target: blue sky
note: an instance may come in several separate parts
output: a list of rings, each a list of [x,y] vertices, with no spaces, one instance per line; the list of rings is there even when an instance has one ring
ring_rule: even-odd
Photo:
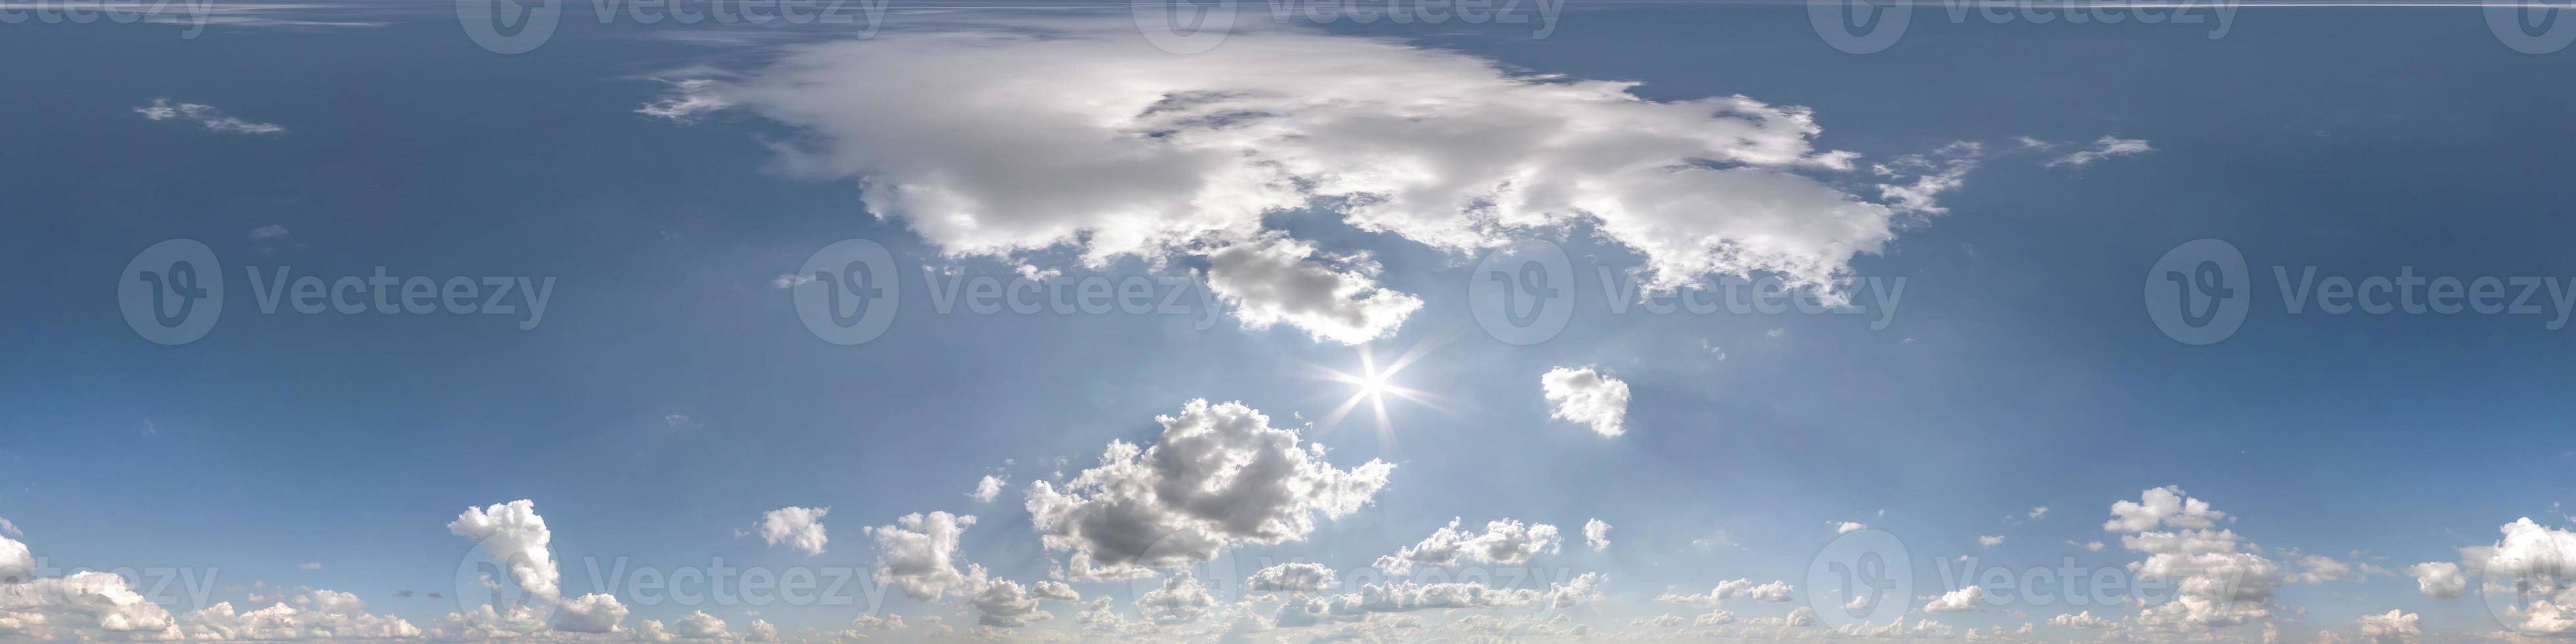
[[[1863,639],[2433,641],[2558,636],[2576,538],[2559,506],[2571,457],[2557,385],[2569,330],[2547,328],[2576,273],[2564,244],[2567,52],[2516,52],[2470,8],[2243,8],[2220,39],[2202,25],[1954,22],[1928,2],[1886,51],[1851,55],[1817,34],[1801,5],[1569,4],[1543,38],[1528,24],[1271,23],[1259,2],[1215,50],[1177,55],[1144,42],[1126,6],[904,7],[866,24],[641,24],[574,5],[534,50],[505,55],[476,43],[448,4],[233,8],[189,39],[186,24],[0,24],[18,100],[0,101],[12,275],[0,383],[0,640],[773,639],[1537,640]],[[500,314],[264,311],[251,278],[290,275],[552,280],[543,311]],[[2533,313],[2291,313],[2274,268],[2288,275],[2537,278]],[[1174,314],[938,311],[943,280],[1035,275],[1183,285]],[[2211,345],[2178,343],[2150,319],[2158,262],[2198,238],[2242,253],[2243,327]],[[883,333],[842,346],[798,317],[809,257],[848,238],[885,248],[899,295]],[[210,331],[171,346],[146,339],[118,293],[169,239],[197,240],[217,260],[226,291]],[[1571,319],[1531,345],[1477,318],[1481,258],[1515,242],[1563,252]],[[1649,313],[1601,287],[1855,277],[1855,314]],[[609,569],[666,575],[722,566],[847,580],[823,599],[745,603],[681,598]],[[2061,567],[2168,585],[2142,600],[2080,606],[1946,575],[1964,557],[2014,575]],[[1103,465],[1116,445],[1293,462],[1253,473]],[[1847,609],[1833,569],[1891,559],[1911,586],[1866,610]],[[1286,561],[1333,570],[1332,585],[1249,590],[1244,580]],[[1393,371],[1374,417],[1362,356]],[[1596,376],[1552,397],[1541,378],[1559,367]],[[1733,579],[1787,591],[1711,594]],[[1453,517],[1467,553],[1439,556]],[[937,512],[976,519],[945,536]]]

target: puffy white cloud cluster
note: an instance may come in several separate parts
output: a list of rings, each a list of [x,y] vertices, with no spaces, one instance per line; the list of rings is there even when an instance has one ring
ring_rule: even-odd
[[[549,626],[558,631],[580,633],[601,633],[614,632],[629,610],[612,595],[594,593],[563,602],[557,607]]]
[[[560,574],[548,547],[551,535],[542,518],[536,512],[532,501],[524,499],[482,508],[469,508],[446,527],[451,533],[473,541],[479,550],[505,568],[510,579],[526,592],[542,601],[552,601],[560,596]]]
[[[975,524],[976,518],[971,515],[960,516],[942,512],[916,513],[900,517],[895,525],[871,527],[868,532],[877,538],[879,553],[873,574],[876,581],[901,590],[906,596],[918,601],[934,601],[950,593],[964,590],[969,578],[956,567],[958,540],[964,529]]]
[[[1563,539],[1557,527],[1545,524],[1527,525],[1508,518],[1489,522],[1482,534],[1460,530],[1460,519],[1454,517],[1451,522],[1414,546],[1402,548],[1396,554],[1380,557],[1373,566],[1394,576],[1409,574],[1415,564],[1435,566],[1450,566],[1462,563],[1483,563],[1503,565],[1518,565],[1526,563],[1537,555],[1561,553]]]
[[[1299,562],[1275,565],[1260,570],[1246,579],[1246,590],[1257,592],[1291,592],[1304,593],[1319,592],[1334,585],[1337,576],[1333,570],[1320,564]]]
[[[1854,154],[1815,149],[1819,128],[1809,110],[1731,96],[1660,102],[1639,97],[1630,83],[1519,74],[1485,58],[1384,40],[1284,30],[1238,31],[1221,49],[1174,57],[1139,40],[1131,28],[1060,22],[1040,36],[1008,31],[901,34],[803,48],[768,68],[733,80],[689,79],[642,111],[684,122],[719,109],[741,109],[804,129],[814,142],[790,152],[790,165],[813,173],[860,179],[869,211],[904,224],[952,255],[1001,256],[1069,247],[1096,266],[1118,257],[1204,256],[1246,324],[1290,323],[1321,339],[1350,342],[1383,336],[1420,302],[1378,287],[1365,269],[1262,229],[1267,213],[1330,211],[1352,226],[1457,251],[1496,247],[1524,231],[1585,222],[1646,258],[1641,271],[1653,288],[1670,289],[1713,274],[1779,273],[1797,285],[1824,289],[1860,254],[1881,252],[1912,213],[1934,213],[1929,194],[1959,185],[1955,175],[1932,181],[1850,176]],[[1880,191],[1884,204],[1855,196],[1855,191]]]
[[[996,475],[985,475],[979,479],[975,490],[969,494],[969,498],[978,503],[989,503],[998,498],[1006,484],[1006,480]]]
[[[1060,488],[1044,480],[1032,483],[1025,506],[1047,549],[1071,552],[1069,576],[1075,580],[1128,579],[1150,575],[1152,570],[1205,562],[1237,543],[1273,544],[1303,538],[1315,529],[1314,514],[1335,519],[1367,505],[1386,484],[1394,466],[1376,459],[1349,469],[1331,467],[1320,444],[1303,444],[1297,431],[1270,427],[1268,417],[1240,402],[1212,403],[1202,399],[1189,401],[1178,415],[1156,417],[1164,430],[1151,448],[1120,441],[1111,442],[1097,466],[1083,471]]]
[[[767,544],[775,546],[783,543],[810,556],[822,554],[828,541],[825,526],[819,520],[828,514],[829,508],[786,507],[764,513],[759,533]]]
[[[971,567],[969,575],[971,589],[969,603],[978,611],[978,625],[1012,628],[1052,619],[1054,614],[1039,609],[1040,601],[1048,598],[1029,590],[1015,581],[990,578],[984,569],[980,565]],[[1071,590],[1060,583],[1048,591],[1060,590],[1070,596]],[[1040,582],[1043,589],[1050,582]],[[1074,597],[1061,597],[1069,602]]]
[[[1608,532],[1613,526],[1596,518],[1588,519],[1583,529],[1586,544],[1592,550],[1597,552],[1606,550],[1610,543],[1607,537]]]
[[[2357,630],[2362,640],[2374,644],[2404,644],[2416,642],[2422,633],[2418,625],[2419,616],[2393,609],[2386,614],[2365,615],[2357,620]]]
[[[1740,578],[1721,582],[1704,594],[1665,593],[1658,596],[1657,601],[1676,603],[1695,606],[1712,606],[1741,597],[1769,603],[1790,602],[1794,587],[1784,581],[1777,581],[1756,585],[1749,580]]]
[[[5,535],[0,535],[0,583],[13,583],[31,579],[36,568],[36,563],[28,546]]]
[[[353,595],[325,590],[306,591],[290,601],[247,612],[237,612],[229,602],[221,602],[190,614],[178,630],[186,634],[187,639],[233,641],[356,640],[420,637],[424,632],[400,618],[364,613],[364,603]]]
[[[1630,397],[1627,383],[1587,367],[1577,368],[1557,367],[1542,375],[1541,381],[1543,397],[1552,405],[1551,417],[1589,426],[1594,431],[1604,436],[1618,436],[1624,433],[1624,419]]]
[[[2164,527],[2190,529],[2202,529],[2214,527],[2217,522],[2226,518],[2226,514],[2214,510],[2204,501],[2189,497],[2179,486],[2166,486],[2143,491],[2141,500],[2136,502],[2123,500],[2115,502],[2111,509],[2114,518],[2104,524],[2104,530],[2111,532],[2142,532]]]
[[[2118,501],[2110,509],[2114,518],[2104,524],[2105,531],[2134,532],[2120,538],[2125,549],[2148,554],[2145,560],[2128,565],[2141,581],[2173,582],[2176,594],[2171,600],[2142,608],[2135,619],[2138,627],[2154,630],[2187,631],[2241,624],[2270,615],[2273,590],[2288,579],[2279,563],[2252,551],[2232,530],[2210,529],[2228,517],[2205,502],[2188,496],[2180,488],[2169,486],[2143,491],[2141,501]]]
[[[2543,526],[2526,517],[2498,527],[2503,538],[2493,545],[2461,548],[2461,569],[2484,577],[2481,590],[2510,631],[2527,636],[2576,635],[2576,532]],[[2455,579],[2457,572],[2433,568],[2418,576],[2420,585],[2428,595],[2456,584],[2464,587],[2466,581]]]
[[[106,633],[154,635],[175,633],[175,619],[165,608],[147,600],[128,585],[123,577],[107,572],[83,571],[60,577],[35,578],[0,586],[0,633],[32,640],[86,638],[89,634]]]
[[[1976,610],[1979,603],[1987,596],[1982,586],[1969,585],[1933,598],[1925,605],[1924,611],[1935,613],[1966,612]]]
[[[1165,579],[1159,587],[1138,596],[1136,603],[1141,614],[1148,619],[1165,623],[1173,623],[1194,621],[1208,614],[1218,603],[1189,571],[1180,571]]]
[[[1336,256],[1323,253],[1312,244],[1273,232],[1208,251],[1207,287],[1230,306],[1244,327],[1258,329],[1282,322],[1306,331],[1314,338],[1358,345],[1391,332],[1423,304],[1418,297],[1379,287],[1374,281],[1380,267],[1364,256]]]
[[[2420,592],[2426,596],[2438,598],[2455,598],[2463,596],[2467,583],[2460,565],[2448,562],[2426,562],[2407,567],[2404,572],[2418,581]]]
[[[417,638],[425,633],[402,618],[367,613],[364,602],[349,593],[309,589],[280,592],[267,607],[246,611],[236,609],[231,602],[219,602],[179,617],[135,588],[122,576],[110,572],[81,571],[58,577],[34,578],[32,565],[12,579],[0,579],[0,641],[198,640],[239,641],[363,640]]]
[[[2109,618],[2092,616],[2088,610],[2073,614],[2060,614],[2048,620],[2050,625],[2087,629],[2110,629],[2117,625],[2117,621]]]

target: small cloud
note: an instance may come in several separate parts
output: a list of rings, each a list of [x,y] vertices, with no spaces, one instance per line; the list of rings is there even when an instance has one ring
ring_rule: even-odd
[[[319,570],[323,568],[323,564],[316,562],[309,562],[307,563],[299,564],[297,568],[305,570]]]
[[[406,589],[399,589],[392,592],[392,596],[399,598],[409,598],[414,596],[414,591]]]
[[[2091,148],[2079,150],[2070,154],[2050,160],[2044,164],[2047,168],[2065,165],[2081,167],[2097,161],[2118,156],[2134,155],[2152,151],[2147,141],[2142,139],[2121,139],[2110,136],[2104,136],[2093,143]]]
[[[213,106],[190,103],[175,103],[167,98],[155,98],[151,105],[134,108],[134,112],[141,114],[149,120],[158,121],[178,119],[197,123],[211,132],[268,135],[282,134],[287,131],[285,127],[274,124],[253,122],[225,115]]]
[[[674,429],[684,429],[699,426],[700,424],[697,420],[690,416],[685,414],[669,414],[662,418],[667,426]]]
[[[1981,546],[1990,548],[2002,544],[2005,540],[2005,536],[1980,536],[1978,540]]]
[[[1842,521],[1840,522],[1828,522],[1829,525],[1834,525],[1836,534],[1845,534],[1862,530],[1869,529],[1868,525],[1862,523],[1849,521]]]
[[[804,274],[781,274],[771,281],[774,287],[781,289],[790,289],[794,287],[816,281],[815,276]]]
[[[1774,328],[1765,331],[1765,336],[1772,338],[1781,338],[1784,334],[1784,329],[1778,328]]]
[[[2029,511],[2027,515],[2030,519],[2037,519],[2042,517],[2048,513],[2050,508],[2043,506],[2038,506]]]
[[[980,479],[974,491],[969,494],[969,498],[979,503],[990,503],[998,497],[1006,483],[1005,479],[994,475],[986,475]]]
[[[253,229],[249,234],[250,238],[256,240],[265,240],[279,238],[288,235],[290,231],[281,225],[272,224]]]

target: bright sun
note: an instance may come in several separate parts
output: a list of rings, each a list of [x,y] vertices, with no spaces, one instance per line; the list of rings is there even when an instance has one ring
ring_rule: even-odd
[[[1364,346],[1360,352],[1360,364],[1356,374],[1327,369],[1319,369],[1329,379],[1349,384],[1354,387],[1354,392],[1324,419],[1323,425],[1330,428],[1363,403],[1368,403],[1382,437],[1392,440],[1392,429],[1387,408],[1387,398],[1394,397],[1423,404],[1429,404],[1429,396],[1423,392],[1396,385],[1393,377],[1422,354],[1427,347],[1417,347],[1382,368]]]

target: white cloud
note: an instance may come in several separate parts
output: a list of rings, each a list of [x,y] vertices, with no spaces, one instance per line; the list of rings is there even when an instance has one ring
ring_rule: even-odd
[[[250,238],[256,240],[262,240],[279,238],[288,235],[290,231],[282,225],[270,224],[252,230],[249,234]]]
[[[756,642],[772,642],[779,641],[779,634],[777,629],[773,624],[761,619],[756,619],[747,626],[748,631],[743,641]]]
[[[1322,254],[1311,244],[1273,232],[1217,249],[1208,254],[1207,288],[1234,308],[1235,315],[1246,328],[1263,328],[1283,322],[1305,330],[1318,341],[1329,340],[1356,345],[1388,335],[1422,304],[1419,298],[1379,287],[1374,280],[1379,267],[1364,256],[1341,257]]]
[[[1986,594],[1981,586],[1970,585],[1941,595],[1932,599],[1923,609],[1928,612],[1942,613],[1974,611]]]
[[[2392,610],[2385,614],[2363,616],[2357,620],[2357,629],[2362,640],[2376,644],[2398,644],[2416,642],[2422,633],[2418,625],[2419,615]]]
[[[2002,544],[2005,540],[2004,536],[1996,535],[1998,536],[1979,536],[1978,540],[1981,546],[1990,548]]]
[[[2097,161],[2118,156],[2132,155],[2153,151],[2146,140],[2138,139],[2122,139],[2111,136],[2103,136],[2092,144],[2091,148],[2076,151],[2067,155],[2055,158],[2045,163],[2047,167],[2066,165],[2081,167]]]
[[[1147,619],[1165,623],[1176,623],[1194,621],[1206,615],[1216,604],[1215,600],[1188,570],[1175,573],[1155,589],[1141,594],[1136,601],[1139,612]]]
[[[474,541],[484,553],[506,567],[510,578],[523,590],[549,603],[559,597],[560,573],[548,548],[551,534],[530,500],[518,500],[485,508],[469,508],[446,527],[450,532]]]
[[[352,594],[325,590],[307,590],[265,608],[238,613],[229,602],[221,602],[189,614],[173,628],[162,632],[167,636],[174,630],[183,639],[239,641],[280,641],[303,640],[345,641],[421,637],[422,631],[401,618],[365,613],[365,603]]]
[[[672,633],[682,638],[699,639],[717,639],[726,638],[730,634],[724,621],[702,611],[693,611],[691,614],[683,617],[672,624]]]
[[[1794,587],[1781,580],[1755,586],[1749,579],[1737,579],[1719,583],[1706,594],[1693,594],[1663,593],[1657,597],[1656,601],[1675,603],[1702,607],[1711,606],[1740,597],[1768,603],[1778,603],[1791,601]]]
[[[1002,477],[994,475],[985,475],[978,482],[975,490],[967,496],[978,503],[990,503],[998,497],[1007,483]]]
[[[1504,519],[1489,522],[1481,535],[1460,530],[1460,519],[1454,519],[1414,546],[1402,548],[1396,554],[1380,557],[1373,566],[1392,575],[1408,574],[1414,565],[1449,566],[1465,563],[1485,563],[1505,565],[1525,564],[1535,555],[1560,553],[1563,539],[1557,527],[1545,524],[1526,525],[1516,520]]]
[[[556,609],[551,621],[551,628],[560,631],[582,633],[605,633],[615,631],[618,623],[628,614],[628,610],[613,595],[592,593],[561,603]]]
[[[2466,585],[2466,580],[2459,565],[2448,562],[2426,562],[2407,567],[2404,571],[2419,582],[2419,591],[2424,595],[2437,598],[2455,598],[2463,595]]]
[[[1870,528],[1866,524],[1850,521],[1843,521],[1841,522],[1829,522],[1829,524],[1834,525],[1836,534],[1845,534]]]
[[[2494,545],[2461,548],[2461,568],[2484,576],[2483,593],[2509,629],[2523,635],[2576,633],[2576,532],[2542,526],[2526,517],[2498,528],[2504,537]],[[2419,586],[2430,585],[2419,579]]]
[[[2341,581],[2360,581],[2361,575],[2351,565],[2324,555],[2310,554],[2299,558],[2298,562],[2302,569],[2298,576],[2301,582],[2313,584]]]
[[[1583,529],[1586,544],[1593,550],[1597,552],[1606,550],[1610,543],[1606,535],[1612,526],[1596,518],[1588,519]]]
[[[197,123],[211,132],[270,135],[286,133],[286,128],[275,124],[251,122],[222,114],[220,110],[208,105],[189,103],[173,103],[169,98],[155,98],[151,105],[136,108],[132,110],[150,120],[158,121],[178,119]]]
[[[2049,512],[2050,508],[2042,506],[2032,508],[2027,515],[2029,519],[2038,519],[2044,516]]]
[[[1459,252],[1499,246],[1516,236],[1582,221],[1647,258],[1641,273],[1655,290],[1679,287],[1716,274],[1778,273],[1797,286],[1826,289],[1857,255],[1881,252],[1911,215],[1936,213],[1930,194],[1958,185],[1946,164],[1913,177],[1852,177],[1853,154],[1815,149],[1820,130],[1809,110],[1732,96],[1656,102],[1631,93],[1637,84],[1516,74],[1495,61],[1392,41],[1275,29],[1234,32],[1223,49],[1176,57],[1137,42],[1132,28],[1075,22],[1052,24],[1043,37],[997,31],[901,34],[807,47],[738,80],[689,79],[638,112],[686,121],[720,109],[741,109],[810,131],[810,145],[785,150],[791,167],[823,176],[858,178],[869,211],[903,223],[950,255],[1001,256],[1065,247],[1097,267],[1116,257],[1200,257],[1253,243],[1265,264],[1320,288],[1279,289],[1274,300],[1245,296],[1249,322],[1285,321],[1325,340],[1376,337],[1419,303],[1343,273],[1281,263],[1303,246],[1284,247],[1262,229],[1265,214],[1316,209],[1356,226]],[[1854,193],[1881,192],[1884,204]]]
[[[1039,608],[1041,597],[1028,591],[1024,586],[1014,581],[989,578],[982,566],[972,566],[968,575],[970,582],[970,604],[978,611],[978,625],[1006,628],[1015,628],[1053,619],[1054,615]],[[1065,593],[1071,593],[1070,589],[1057,584]]]
[[[2208,503],[2195,498],[2189,498],[2182,489],[2176,486],[2166,486],[2143,491],[2141,501],[2118,501],[2110,509],[2115,518],[2103,524],[2104,530],[2111,532],[2138,532],[2155,529],[2159,526],[2177,528],[2209,528],[2225,518],[2226,514],[2211,509]]]
[[[764,513],[760,533],[766,544],[775,546],[783,543],[810,556],[822,554],[828,541],[826,526],[819,521],[830,511],[828,507],[814,508],[786,507]]]
[[[1552,406],[1551,417],[1589,426],[1600,435],[1615,437],[1624,433],[1624,418],[1630,395],[1627,384],[1587,366],[1580,368],[1555,367],[1541,377],[1542,395]]]
[[[1144,447],[1122,441],[1111,442],[1097,467],[1085,470],[1059,488],[1046,480],[1032,483],[1026,505],[1047,549],[1072,552],[1070,576],[1075,580],[1124,579],[1149,575],[1151,570],[1205,562],[1236,543],[1272,544],[1303,538],[1315,529],[1313,514],[1335,519],[1367,505],[1386,483],[1394,465],[1376,460],[1345,470],[1327,464],[1321,444],[1302,444],[1297,431],[1269,427],[1269,417],[1238,402],[1213,404],[1197,398],[1186,403],[1178,416],[1157,416],[1163,428],[1156,445]]]
[[[879,553],[873,577],[878,583],[891,585],[903,591],[906,596],[919,601],[935,600],[952,591],[964,591],[969,579],[955,567],[959,536],[965,528],[975,524],[975,517],[954,515],[946,512],[908,514],[899,518],[896,525],[872,527],[867,531],[878,540]]]
[[[1323,565],[1314,563],[1287,563],[1272,566],[1258,571],[1246,580],[1245,589],[1256,592],[1295,592],[1306,593],[1317,592],[1334,585],[1336,576],[1333,570]]]
[[[23,543],[5,536],[0,536],[0,583],[7,583],[25,581],[31,579],[36,568],[36,562],[32,556],[30,548]]]
[[[2062,614],[2049,619],[2048,624],[2074,628],[2095,629],[2111,629],[2118,623],[2108,618],[2092,616],[2087,610],[2076,614]]]

